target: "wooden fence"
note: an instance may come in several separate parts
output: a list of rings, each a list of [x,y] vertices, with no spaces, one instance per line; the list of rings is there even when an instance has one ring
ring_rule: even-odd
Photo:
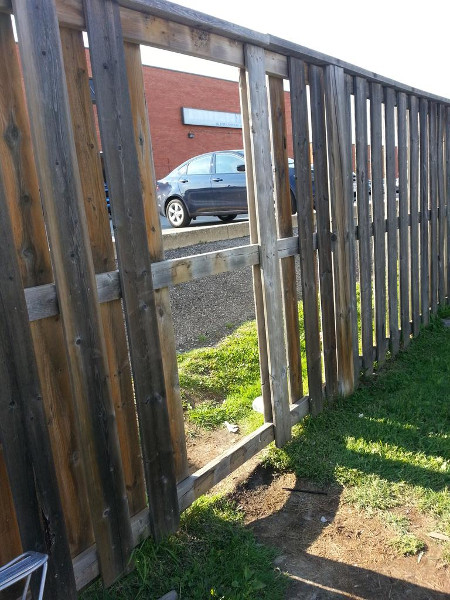
[[[407,344],[449,295],[450,251],[447,200],[450,187],[449,101],[414,89],[280,39],[250,31],[160,0],[0,0],[0,384],[0,564],[26,548],[47,551],[51,556],[47,592],[50,598],[76,598],[76,592],[100,573],[107,586],[127,570],[131,550],[144,536],[160,537],[177,529],[180,511],[272,441],[281,446],[290,439],[292,424],[323,409],[335,396],[352,393],[361,371],[368,373]],[[165,260],[156,202],[151,143],[138,44],[152,45],[239,67],[251,238],[250,245],[181,259]],[[193,474],[189,475],[168,286],[252,265],[266,424]],[[116,247],[111,240],[82,31],[87,29],[104,160],[110,193]],[[285,137],[290,118],[293,131],[299,235],[293,235]],[[300,353],[294,259],[300,254],[306,355]],[[290,81],[291,116],[284,109],[283,79]],[[352,143],[356,144],[356,201],[354,195]],[[9,14],[13,13],[17,24],[19,57]],[[301,380],[301,362],[307,360],[307,383]],[[314,198],[311,177],[310,141],[314,165]],[[398,150],[399,194],[396,188],[396,146]]]

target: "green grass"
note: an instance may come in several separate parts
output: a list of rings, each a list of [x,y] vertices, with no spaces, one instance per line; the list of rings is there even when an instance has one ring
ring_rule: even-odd
[[[149,539],[136,549],[133,556],[135,567],[134,571],[106,591],[99,582],[91,586],[82,596],[82,600],[156,600],[172,589],[176,590],[181,600],[204,600],[208,599],[239,600],[281,600],[287,581],[273,566],[274,551],[257,543],[250,531],[244,528],[242,512],[227,499],[216,496],[201,498],[182,515],[179,533],[156,545]]]
[[[208,429],[214,429],[222,425],[224,421],[237,423],[243,432],[250,432],[263,423],[263,416],[252,411],[252,401],[261,394],[258,345],[256,324],[253,320],[242,325],[215,346],[196,349],[179,355],[178,361],[181,395],[188,419],[199,426]],[[302,303],[299,304],[300,341],[302,352],[304,356],[304,340]],[[306,382],[306,361],[303,361],[303,377]]]
[[[308,418],[294,428],[294,439],[282,449],[270,449],[265,459],[266,464],[278,470],[294,471],[297,475],[320,483],[335,482],[344,486],[343,499],[361,509],[384,513],[396,507],[415,507],[435,519],[438,530],[450,535],[450,408],[450,330],[443,327],[439,319],[434,319],[430,327],[422,332],[406,352],[401,353],[372,378],[367,380],[350,398],[338,400],[332,408],[314,419]],[[414,541],[407,530],[401,533],[402,540],[394,540],[393,544],[401,554],[420,550],[424,542]]]

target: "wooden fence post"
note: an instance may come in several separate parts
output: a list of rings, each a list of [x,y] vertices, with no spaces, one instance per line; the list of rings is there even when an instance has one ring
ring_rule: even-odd
[[[27,101],[41,193],[52,256],[52,260],[70,368],[73,394],[77,407],[76,413],[83,457],[83,463],[89,492],[88,497],[102,573],[106,583],[110,584],[127,568],[133,542],[114,411],[111,400],[105,345],[98,302],[95,275],[90,251],[67,93],[56,9],[52,0],[42,0],[37,4],[31,0],[17,2],[13,2],[18,33]]]
[[[410,321],[410,284],[409,227],[409,201],[408,178],[408,151],[407,118],[406,112],[407,106],[407,99],[405,93],[399,93],[397,114],[398,124],[398,153],[399,175],[399,218],[400,222],[399,241],[400,254],[399,258],[400,268],[400,303],[402,340],[404,349],[409,345],[411,332]]]
[[[175,471],[161,351],[151,270],[151,263],[147,235],[142,191],[125,60],[119,8],[115,0],[90,0],[84,2],[99,121],[107,180],[109,188],[122,294],[125,310],[143,457],[150,516],[150,526],[156,540],[177,530],[179,515]]]
[[[275,440],[278,447],[284,444],[291,438],[291,431],[283,318],[280,268],[278,256],[276,226],[274,206],[274,191],[272,173],[271,148],[269,129],[269,112],[265,68],[265,54],[262,48],[246,45],[244,51],[247,73],[251,147],[256,205],[256,212],[260,250],[260,259],[268,356],[269,374],[272,402],[273,420],[275,427]]]
[[[48,553],[50,557],[47,591],[50,597],[57,599],[67,598],[75,600],[77,596],[71,558],[48,431],[23,289],[3,182],[3,173],[0,171],[0,369],[0,438],[7,467],[23,549]]]
[[[333,269],[332,260],[329,191],[325,109],[324,86],[324,75],[322,67],[310,66],[309,70],[311,105],[311,115],[314,173],[314,200],[316,212],[319,265],[319,275],[322,315],[323,347],[326,388],[326,395],[330,400],[338,394],[335,318]]]
[[[260,264],[256,264],[252,269],[255,310],[258,338],[258,343],[260,374],[264,413],[264,422],[273,422],[273,417],[269,373],[268,352],[264,308],[264,301],[262,287],[262,276]],[[250,244],[258,244],[259,240],[256,208],[253,164],[252,157],[247,76],[245,69],[241,69],[239,81],[240,99],[242,118],[242,128],[246,167],[246,180],[250,238]]]
[[[430,304],[429,281],[429,140],[428,117],[428,100],[421,98],[420,101],[420,204],[421,217],[420,230],[420,236],[421,258],[420,263],[421,283],[421,303],[422,323],[426,326],[429,322],[429,310]]]
[[[366,79],[357,77],[355,84],[355,118],[356,140],[356,160],[358,212],[359,250],[360,288],[361,306],[361,329],[363,360],[363,368],[367,374],[371,374],[373,370],[373,344],[372,271],[371,233],[368,182],[369,177],[367,117],[367,105],[368,87]]]
[[[446,294],[445,261],[446,220],[447,200],[446,202],[445,183],[444,156],[446,140],[446,131],[445,107],[441,104],[438,111],[438,146],[437,150],[438,154],[438,192],[439,204],[438,208],[439,228],[438,236],[439,240],[438,257],[438,274],[439,278],[438,291],[438,302],[442,307],[445,303]]]
[[[139,44],[125,43],[124,47],[136,143],[140,174],[143,188],[144,209],[151,260],[156,262],[164,260],[163,242],[156,195],[156,185],[147,106],[144,91],[141,54]],[[189,475],[189,470],[184,425],[184,418],[178,373],[175,336],[168,288],[163,288],[155,291],[156,312],[158,321],[168,409],[177,481],[181,481]]]
[[[386,192],[388,233],[387,231],[388,291],[389,331],[390,351],[394,357],[398,352],[400,345],[398,310],[398,261],[399,257],[398,244],[398,227],[396,188],[395,121],[396,93],[392,88],[387,88],[385,102],[385,141],[386,163]]]
[[[380,84],[372,83],[370,87],[371,137],[371,159],[372,181],[372,199],[374,230],[374,269],[375,291],[375,325],[376,357],[380,366],[385,362],[386,352],[386,240],[385,213],[385,206],[383,184],[382,120],[382,89]]]
[[[419,105],[418,100],[416,96],[411,96],[410,101],[409,119],[410,139],[410,200],[411,222],[411,233],[410,237],[411,245],[411,305],[413,325],[413,336],[418,336],[420,329],[420,301],[419,292],[420,288],[419,253],[419,157],[418,109]]]
[[[290,188],[288,159],[286,137],[286,122],[283,79],[270,76],[268,80],[269,84],[270,118],[272,146],[274,165],[274,186],[278,233],[280,238],[292,237],[293,233],[292,220],[292,206]],[[295,264],[294,256],[281,259],[281,271],[286,337],[290,402],[295,403],[303,396],[302,373],[296,279]]]
[[[346,107],[347,97],[344,72],[342,68],[329,65],[326,69],[325,84],[328,127],[332,220],[333,234],[336,238],[334,258],[337,354],[338,360],[338,378],[340,395],[348,395],[353,391],[355,382],[352,311],[352,290],[351,271],[353,259],[350,227],[354,233],[353,214],[353,191],[352,166],[349,160],[348,148],[352,141],[348,139],[348,112]]]
[[[322,411],[323,407],[322,368],[318,303],[316,263],[313,242],[314,223],[313,218],[313,203],[310,156],[310,142],[306,91],[305,68],[304,62],[298,59],[289,58],[289,66],[292,124],[296,181],[296,192],[298,215],[298,227],[304,319],[306,353],[308,377],[308,392],[310,399],[311,413],[315,415]]]

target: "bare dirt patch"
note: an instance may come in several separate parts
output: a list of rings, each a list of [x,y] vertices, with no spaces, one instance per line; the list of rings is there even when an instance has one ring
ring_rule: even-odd
[[[369,515],[342,501],[342,490],[337,486],[318,489],[327,495],[320,495],[289,491],[284,488],[295,488],[317,491],[317,487],[306,480],[296,479],[293,474],[275,475],[258,465],[247,479],[238,485],[232,495],[244,512],[246,522],[261,542],[278,548],[280,555],[276,561],[278,568],[287,573],[291,580],[286,600],[328,600],[337,598],[368,599],[387,599],[442,600],[450,595],[450,570],[440,559],[441,553],[440,544],[426,535],[432,530],[432,523],[424,516],[414,512],[408,513],[412,532],[426,541],[427,547],[419,562],[417,556],[399,557],[388,542],[396,534],[376,515]]]

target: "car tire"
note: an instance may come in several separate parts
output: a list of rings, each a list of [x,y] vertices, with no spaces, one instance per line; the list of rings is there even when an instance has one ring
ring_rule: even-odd
[[[168,203],[166,209],[166,217],[172,227],[177,228],[185,227],[190,224],[191,219],[182,200],[178,198],[172,198]]]
[[[295,196],[292,190],[290,191],[291,205],[291,214],[293,214],[293,215],[297,213],[297,204]]]
[[[217,215],[220,220],[225,223],[227,223],[233,221],[237,216],[237,214],[232,214],[228,215]]]

